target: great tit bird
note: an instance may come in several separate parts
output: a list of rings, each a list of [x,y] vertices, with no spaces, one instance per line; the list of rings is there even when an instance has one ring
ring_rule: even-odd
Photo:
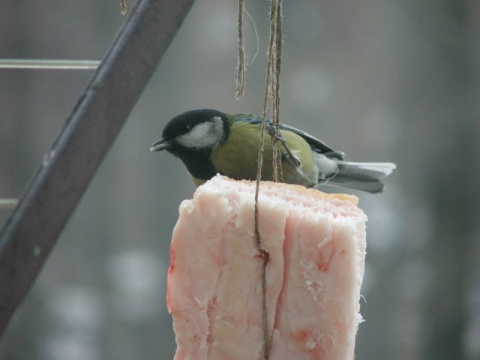
[[[191,175],[196,186],[201,185],[218,173],[234,179],[256,180],[257,174],[257,161],[259,149],[262,121],[261,117],[243,114],[228,114],[212,109],[202,109],[189,111],[176,116],[168,122],[163,131],[162,137],[149,148],[153,152],[166,150],[182,160]],[[281,153],[283,177],[282,182],[303,185],[307,187],[316,187],[323,184],[332,184],[373,193],[382,192],[384,186],[381,180],[392,172],[397,166],[392,163],[370,163],[350,162],[344,161],[344,153],[333,149],[320,140],[296,128],[281,124],[276,135],[279,141],[277,145]],[[267,133],[264,145],[262,180],[272,180],[272,144]],[[275,134],[271,122],[267,122],[266,128],[270,134]]]

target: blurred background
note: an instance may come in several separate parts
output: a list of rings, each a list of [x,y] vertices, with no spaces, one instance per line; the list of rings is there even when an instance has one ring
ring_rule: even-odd
[[[367,233],[368,252],[361,310],[366,321],[360,325],[356,350],[357,360],[480,359],[480,101],[480,1],[470,0],[381,1],[301,0],[284,3],[284,48],[281,87],[281,121],[303,129],[342,151],[353,161],[393,161],[399,167],[388,180],[384,195],[376,196],[348,191],[360,197],[360,205],[369,217]],[[0,343],[0,359],[94,360],[99,359],[171,359],[176,348],[170,319],[165,307],[166,274],[170,238],[182,199],[191,198],[194,188],[182,163],[169,154],[148,152],[150,144],[158,138],[165,123],[177,113],[196,108],[210,107],[229,112],[262,113],[268,36],[269,1],[245,1],[246,8],[256,23],[259,39],[258,45],[252,21],[246,18],[245,40],[249,63],[245,97],[235,101],[237,50],[237,1],[197,0],[192,9],[62,235],[30,293],[16,313]],[[0,198],[19,197],[92,76],[93,71],[0,70]],[[125,18],[120,15],[118,0],[100,2],[95,0],[44,2],[26,0],[0,2],[0,58],[101,60]],[[11,213],[0,210],[0,227]],[[345,191],[328,187],[325,191]]]

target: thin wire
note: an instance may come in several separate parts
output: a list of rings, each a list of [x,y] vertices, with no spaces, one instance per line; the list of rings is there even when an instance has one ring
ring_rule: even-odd
[[[248,11],[247,12],[246,8],[243,9],[245,13],[249,18],[253,26],[253,28],[256,38],[256,51],[254,55],[250,61],[249,62],[248,60],[246,65],[250,65],[253,64],[260,51],[259,46],[260,48],[260,43],[259,36],[255,21]]]
[[[48,70],[95,70],[100,65],[101,61],[91,60],[58,60],[36,59],[0,59],[0,69],[25,69]]]

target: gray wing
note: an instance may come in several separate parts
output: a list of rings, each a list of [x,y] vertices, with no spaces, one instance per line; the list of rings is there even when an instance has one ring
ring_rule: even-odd
[[[303,131],[291,126],[283,124],[280,124],[279,127],[282,130],[289,131],[294,133],[302,137],[312,148],[315,152],[323,154],[333,155],[331,156],[342,160],[344,156],[343,152],[336,151],[322,141],[318,139]],[[240,121],[247,122],[253,124],[262,124],[262,117],[255,116],[253,115],[239,114],[235,116],[235,121]],[[271,120],[267,120],[267,124],[271,124]]]

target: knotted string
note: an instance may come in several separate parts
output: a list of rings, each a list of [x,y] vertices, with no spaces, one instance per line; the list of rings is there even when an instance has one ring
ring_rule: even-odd
[[[270,37],[268,53],[268,59],[266,79],[266,87],[264,99],[263,115],[263,119],[260,136],[260,142],[257,163],[257,173],[255,195],[255,204],[254,213],[256,246],[263,260],[262,277],[262,307],[263,315],[264,349],[264,359],[268,360],[270,352],[270,333],[268,323],[267,300],[266,270],[270,257],[269,253],[263,249],[259,229],[259,219],[258,200],[263,167],[263,154],[265,146],[265,133],[267,121],[268,104],[270,99],[272,103],[272,127],[273,133],[271,137],[272,145],[272,156],[273,178],[275,182],[282,178],[281,154],[277,146],[277,136],[279,132],[280,77],[283,39],[282,30],[282,5],[281,0],[271,0],[270,17]],[[239,15],[238,19],[239,31],[239,59],[237,85],[237,97],[243,93],[243,88],[245,80],[245,64],[242,28],[243,21],[241,13],[243,13],[243,0],[239,0]]]

